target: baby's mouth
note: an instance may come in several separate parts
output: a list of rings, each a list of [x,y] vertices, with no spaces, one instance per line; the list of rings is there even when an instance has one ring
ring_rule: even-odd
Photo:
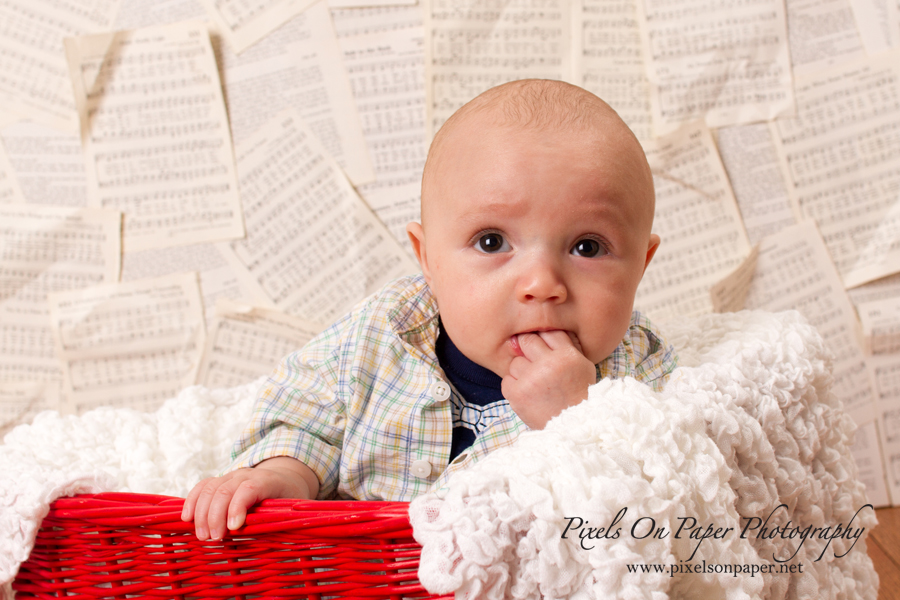
[[[524,357],[524,354],[519,344],[518,336],[522,334],[515,334],[509,338],[509,344],[513,355],[517,357]]]
[[[519,342],[519,336],[529,334],[535,334],[537,335],[544,332],[563,331],[571,337],[573,334],[565,330],[550,328],[545,329],[525,331],[511,335],[508,343],[514,356],[524,356],[524,353]]]

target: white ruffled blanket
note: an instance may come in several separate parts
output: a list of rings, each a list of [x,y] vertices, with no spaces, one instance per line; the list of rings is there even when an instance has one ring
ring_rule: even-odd
[[[838,524],[852,535],[877,524],[872,507],[862,509],[868,500],[849,451],[855,427],[830,392],[831,377],[821,337],[796,313],[742,312],[691,319],[663,328],[680,354],[680,364],[664,391],[659,394],[631,379],[601,382],[591,388],[588,400],[553,419],[544,430],[523,434],[512,447],[499,450],[451,480],[446,489],[417,498],[409,508],[416,539],[424,546],[418,576],[427,589],[440,593],[456,592],[456,598],[587,599],[741,598],[876,599],[878,580],[861,535],[858,540],[836,537]],[[776,574],[781,567],[774,557],[794,565],[795,574]]]
[[[876,598],[877,580],[862,539],[841,559],[854,540],[834,539],[820,562],[814,562],[827,540],[807,539],[791,563],[803,562],[805,572],[792,575],[744,575],[629,573],[628,564],[676,564],[696,551],[691,564],[765,565],[794,552],[797,539],[740,538],[741,516],[767,515],[783,502],[792,523],[819,527],[845,524],[867,500],[848,451],[853,425],[836,407],[820,337],[795,313],[744,312],[689,320],[664,328],[679,352],[682,366],[660,395],[633,381],[600,382],[590,390],[590,400],[561,414],[542,432],[533,432],[452,479],[444,495],[427,494],[411,504],[411,518],[423,550],[419,576],[428,589],[470,598],[750,598]],[[259,382],[227,390],[187,389],[152,414],[108,407],[75,418],[48,412],[9,433],[0,447],[0,598],[12,598],[10,583],[29,551],[50,502],[59,496],[104,491],[123,491],[184,496],[195,482],[226,467],[231,446],[247,419]],[[636,539],[629,533],[632,521],[647,516],[670,533],[662,539]],[[625,506],[619,539],[585,539],[582,550],[580,536],[593,527],[606,527]],[[709,525],[737,528],[721,539],[696,540],[689,537]],[[869,530],[876,524],[872,510],[861,511],[851,525]],[[679,540],[673,535],[682,522],[686,526]]]

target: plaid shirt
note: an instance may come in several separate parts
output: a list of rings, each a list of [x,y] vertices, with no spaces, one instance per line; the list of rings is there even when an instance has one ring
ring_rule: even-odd
[[[266,459],[284,455],[300,459],[316,473],[320,481],[319,498],[408,501],[435,486],[441,487],[453,472],[464,468],[494,449],[511,444],[527,427],[507,405],[479,434],[474,444],[448,465],[452,433],[451,394],[456,394],[440,368],[434,351],[438,332],[438,305],[421,275],[406,277],[391,282],[304,346],[284,359],[260,393],[250,422],[234,449],[230,470],[252,466]],[[632,376],[659,391],[676,365],[675,352],[645,318],[635,311],[626,336],[612,354],[597,366],[598,378]]]

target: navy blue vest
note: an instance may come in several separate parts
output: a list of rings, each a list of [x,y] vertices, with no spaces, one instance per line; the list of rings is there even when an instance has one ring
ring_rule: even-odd
[[[501,390],[501,377],[470,360],[456,347],[439,322],[439,333],[436,344],[436,353],[439,364],[450,382],[463,398],[463,405],[453,401],[453,427],[450,457],[451,461],[471,445],[485,425],[479,417],[482,412],[492,407],[495,403],[504,401]]]

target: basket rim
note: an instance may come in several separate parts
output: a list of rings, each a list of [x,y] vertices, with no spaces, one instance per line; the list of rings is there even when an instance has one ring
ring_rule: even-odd
[[[269,499],[249,507],[244,525],[238,529],[229,531],[225,539],[279,532],[287,532],[307,538],[377,537],[411,535],[408,513],[409,502],[388,501],[277,499]],[[96,527],[137,527],[161,533],[180,533],[193,531],[194,523],[180,519],[185,498],[150,494],[133,494],[125,492],[105,492],[58,498],[52,503],[45,519],[45,525],[56,526],[63,522],[76,521]]]

